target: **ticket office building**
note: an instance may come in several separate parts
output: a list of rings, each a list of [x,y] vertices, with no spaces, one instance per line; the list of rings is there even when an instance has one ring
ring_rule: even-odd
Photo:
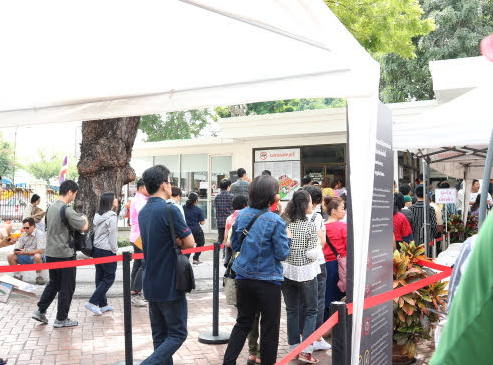
[[[309,175],[321,184],[323,179],[327,176],[331,181],[340,180],[345,184],[346,176],[346,154],[345,109],[328,109],[322,110],[229,118],[220,121],[222,136],[218,137],[143,143],[134,147],[132,163],[139,177],[147,167],[158,164],[164,164],[171,171],[173,184],[180,187],[183,191],[182,204],[186,202],[186,196],[191,192],[197,192],[199,196],[198,206],[203,210],[207,223],[203,226],[204,232],[217,232],[214,204],[214,198],[220,192],[219,181],[224,178],[236,179],[236,170],[241,167],[245,168],[249,177],[253,178],[258,175],[265,169],[269,170],[276,179],[287,177],[301,186],[301,178],[305,175]]]

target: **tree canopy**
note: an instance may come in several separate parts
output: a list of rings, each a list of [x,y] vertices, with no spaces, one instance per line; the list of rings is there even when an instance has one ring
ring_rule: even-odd
[[[196,110],[173,112],[162,115],[155,114],[142,116],[140,121],[139,128],[147,135],[146,142],[179,139],[186,139],[198,136],[200,133],[211,121],[216,119],[216,114],[212,111],[208,109],[198,109]]]
[[[423,14],[423,10],[417,0],[323,0],[332,11],[366,50],[374,55],[379,55],[393,52],[405,58],[415,58],[415,45],[412,40],[418,36],[427,34],[434,29],[433,19]]]
[[[14,159],[14,148],[10,142],[4,140],[2,133],[0,131],[0,176],[8,178],[11,180],[13,179],[14,169],[16,162]]]
[[[39,157],[39,161],[29,163],[22,167],[27,171],[33,175],[37,179],[45,180],[48,184],[50,179],[58,177],[60,173],[63,160],[64,156],[60,153],[55,153],[49,155],[45,153],[40,151],[38,153]],[[69,166],[68,177],[69,179],[77,181],[79,174],[78,174],[76,162],[69,157]]]
[[[436,30],[427,35],[415,38],[416,52],[417,58],[408,61],[394,53],[385,55],[380,58],[381,70],[380,96],[383,102],[400,102],[416,100],[425,100],[434,98],[431,75],[428,66],[430,61],[456,58],[480,56],[479,45],[482,38],[493,32],[493,0],[423,0],[422,5],[426,16],[434,19],[437,26]]]

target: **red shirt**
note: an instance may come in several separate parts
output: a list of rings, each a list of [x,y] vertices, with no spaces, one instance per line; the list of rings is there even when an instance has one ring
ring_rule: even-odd
[[[397,212],[397,213],[393,215],[393,230],[396,242],[402,242],[404,237],[410,236],[413,232],[408,220],[407,219],[405,215],[400,212]]]
[[[347,224],[341,221],[337,221],[325,224],[327,237],[338,253],[343,257],[347,256]],[[332,261],[337,259],[332,250],[326,242],[323,251],[326,262]]]

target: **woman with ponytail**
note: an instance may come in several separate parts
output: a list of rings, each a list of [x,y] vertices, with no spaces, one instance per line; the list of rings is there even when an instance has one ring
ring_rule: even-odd
[[[326,263],[327,278],[326,279],[325,309],[325,320],[328,318],[330,305],[333,301],[339,301],[344,295],[339,289],[337,285],[339,278],[337,256],[335,252],[343,257],[347,256],[347,224],[341,221],[345,215],[344,203],[343,198],[324,196],[324,203],[325,209],[329,217],[325,224],[326,228],[326,244],[323,249]]]
[[[198,195],[192,191],[189,195],[184,208],[185,219],[187,224],[191,230],[196,243],[196,247],[200,247],[204,246],[205,242],[204,233],[201,226],[205,224],[204,214],[201,208],[197,206],[198,200]],[[199,260],[200,252],[195,252],[193,258],[193,264],[198,264],[203,263]]]

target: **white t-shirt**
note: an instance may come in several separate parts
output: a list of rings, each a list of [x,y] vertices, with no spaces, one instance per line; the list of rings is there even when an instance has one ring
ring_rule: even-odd
[[[471,192],[470,195],[470,200],[469,198],[470,203],[475,203],[478,195],[480,194],[480,191],[476,192],[477,193]],[[492,198],[490,194],[488,193],[487,201],[491,202],[492,200]]]
[[[171,198],[166,201],[169,202],[175,205],[180,211],[185,221],[186,221],[185,218],[184,209],[183,211],[183,206],[181,205]]]

